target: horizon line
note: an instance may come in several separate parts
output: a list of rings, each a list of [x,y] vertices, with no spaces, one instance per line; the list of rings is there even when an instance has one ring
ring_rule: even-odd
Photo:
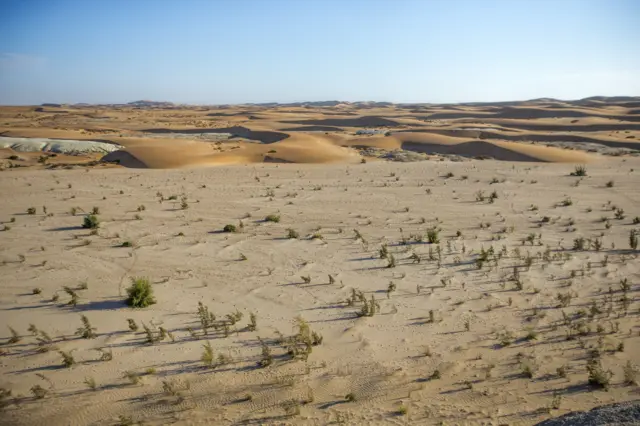
[[[285,106],[295,104],[309,104],[333,102],[340,104],[384,103],[394,105],[430,105],[469,104],[485,104],[515,102],[526,102],[547,100],[552,101],[572,102],[590,100],[600,98],[606,99],[615,98],[640,98],[640,95],[594,95],[581,98],[573,99],[564,99],[544,96],[536,98],[526,99],[495,100],[491,101],[464,101],[442,102],[417,101],[413,102],[398,102],[378,100],[365,100],[351,101],[330,99],[315,101],[310,100],[285,102],[275,101],[251,102],[227,103],[208,103],[186,102],[178,102],[165,100],[161,101],[157,101],[146,99],[142,99],[126,102],[101,102],[97,103],[85,102],[44,102],[37,104],[30,103],[20,104],[6,104],[0,103],[1,107],[22,107],[31,106],[64,105],[71,106],[80,105],[97,106],[130,105],[138,103],[171,104],[178,106],[224,106],[265,105],[272,104]]]

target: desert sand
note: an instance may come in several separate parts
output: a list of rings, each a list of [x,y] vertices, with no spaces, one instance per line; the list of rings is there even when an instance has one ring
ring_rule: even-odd
[[[640,135],[632,101],[593,99],[572,103],[548,100],[512,105],[375,106],[340,104],[329,107],[242,106],[219,108],[136,109],[130,107],[10,107],[0,109],[0,135],[110,141],[126,148],[106,156],[121,164],[101,163],[98,155],[75,156],[1,151],[4,169],[0,174],[0,251],[1,423],[14,425],[217,424],[487,424],[530,425],[574,411],[638,399],[640,352],[640,263],[632,239],[640,234],[640,158],[634,155]],[[156,303],[142,309],[127,306],[127,287],[141,277],[149,279]],[[395,149],[420,153],[422,161],[385,161]],[[219,142],[207,139],[195,130],[215,129],[235,135]],[[100,224],[94,230],[81,227],[92,211]],[[358,135],[360,129],[378,129],[378,134]]]

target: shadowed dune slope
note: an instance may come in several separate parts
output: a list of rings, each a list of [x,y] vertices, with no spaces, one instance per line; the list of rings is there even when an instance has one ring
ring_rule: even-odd
[[[235,126],[231,127],[210,129],[205,128],[187,129],[174,129],[158,128],[141,130],[142,132],[160,134],[168,134],[172,133],[187,134],[218,133],[231,133],[237,136],[252,140],[256,140],[267,144],[276,142],[287,138],[289,135],[285,133],[259,130],[253,130],[240,126]]]
[[[623,141],[617,140],[610,140],[605,137],[597,137],[558,132],[553,134],[529,133],[516,133],[511,129],[499,129],[503,131],[488,131],[465,129],[430,129],[426,130],[418,129],[412,129],[408,130],[401,130],[393,134],[407,133],[420,134],[424,133],[444,135],[459,138],[475,138],[483,140],[501,140],[531,142],[570,142],[593,143],[615,148],[624,148],[640,150],[640,141],[627,140]]]
[[[343,132],[343,128],[332,126],[310,125],[312,126],[304,126],[288,128],[279,129],[286,132]]]
[[[364,116],[356,118],[333,118],[321,119],[299,120],[294,120],[285,121],[283,122],[293,124],[312,125],[341,126],[350,127],[395,127],[401,124],[397,121],[392,120],[377,116]]]
[[[424,133],[396,133],[391,136],[385,137],[354,138],[344,142],[343,145],[362,148],[369,147],[388,149],[402,149],[416,152],[436,154],[453,154],[466,157],[489,157],[504,161],[528,161],[581,163],[594,161],[596,157],[584,152],[537,145],[523,144],[506,141],[491,141],[469,140],[463,137],[454,137],[440,134]]]
[[[579,162],[589,162],[595,159],[591,156],[583,152],[569,151],[552,147],[528,145],[524,145],[511,142],[501,142],[471,141],[453,144],[427,144],[419,142],[406,141],[401,144],[402,149],[425,153],[454,154],[467,157],[489,157],[497,160],[508,161],[517,161],[568,162],[572,163]]]

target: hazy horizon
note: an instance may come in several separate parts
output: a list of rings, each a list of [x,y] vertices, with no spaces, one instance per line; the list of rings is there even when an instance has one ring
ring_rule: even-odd
[[[262,0],[214,1],[188,0],[177,2],[98,0],[19,1],[9,0],[0,7],[8,22],[0,30],[0,105],[35,105],[43,103],[126,103],[140,99],[197,105],[311,102],[333,100],[353,102],[438,103],[500,102],[547,98],[572,100],[595,96],[629,96],[640,95],[640,28],[637,24],[640,2],[629,0],[524,0],[516,2],[505,0],[372,0],[322,1]]]
[[[443,102],[438,103],[430,102],[392,102],[384,100],[351,100],[349,101],[338,99],[303,100],[286,102],[249,102],[227,103],[193,103],[175,102],[171,100],[161,99],[139,99],[128,101],[101,103],[78,102],[74,103],[44,102],[36,105],[48,104],[73,105],[124,105],[141,102],[170,103],[176,105],[203,106],[236,105],[286,104],[307,103],[332,102],[349,103],[366,103],[370,102],[381,103],[392,103],[397,105],[410,104],[476,104],[509,103],[533,101],[547,99],[568,102],[573,102],[585,99],[602,97],[611,98],[625,97],[634,98],[640,97],[640,95],[594,95],[582,98],[570,99],[564,99],[549,97],[545,97],[526,99],[507,99],[488,101],[477,101]],[[1,104],[7,106],[28,106],[37,104],[23,104],[19,105]]]

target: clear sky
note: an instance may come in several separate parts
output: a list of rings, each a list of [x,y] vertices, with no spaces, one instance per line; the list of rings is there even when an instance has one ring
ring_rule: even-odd
[[[640,95],[640,0],[0,0],[0,104],[76,103],[117,103],[143,99],[204,104],[333,100],[368,100],[402,102],[452,102],[514,100],[548,97],[575,99],[595,95]]]

